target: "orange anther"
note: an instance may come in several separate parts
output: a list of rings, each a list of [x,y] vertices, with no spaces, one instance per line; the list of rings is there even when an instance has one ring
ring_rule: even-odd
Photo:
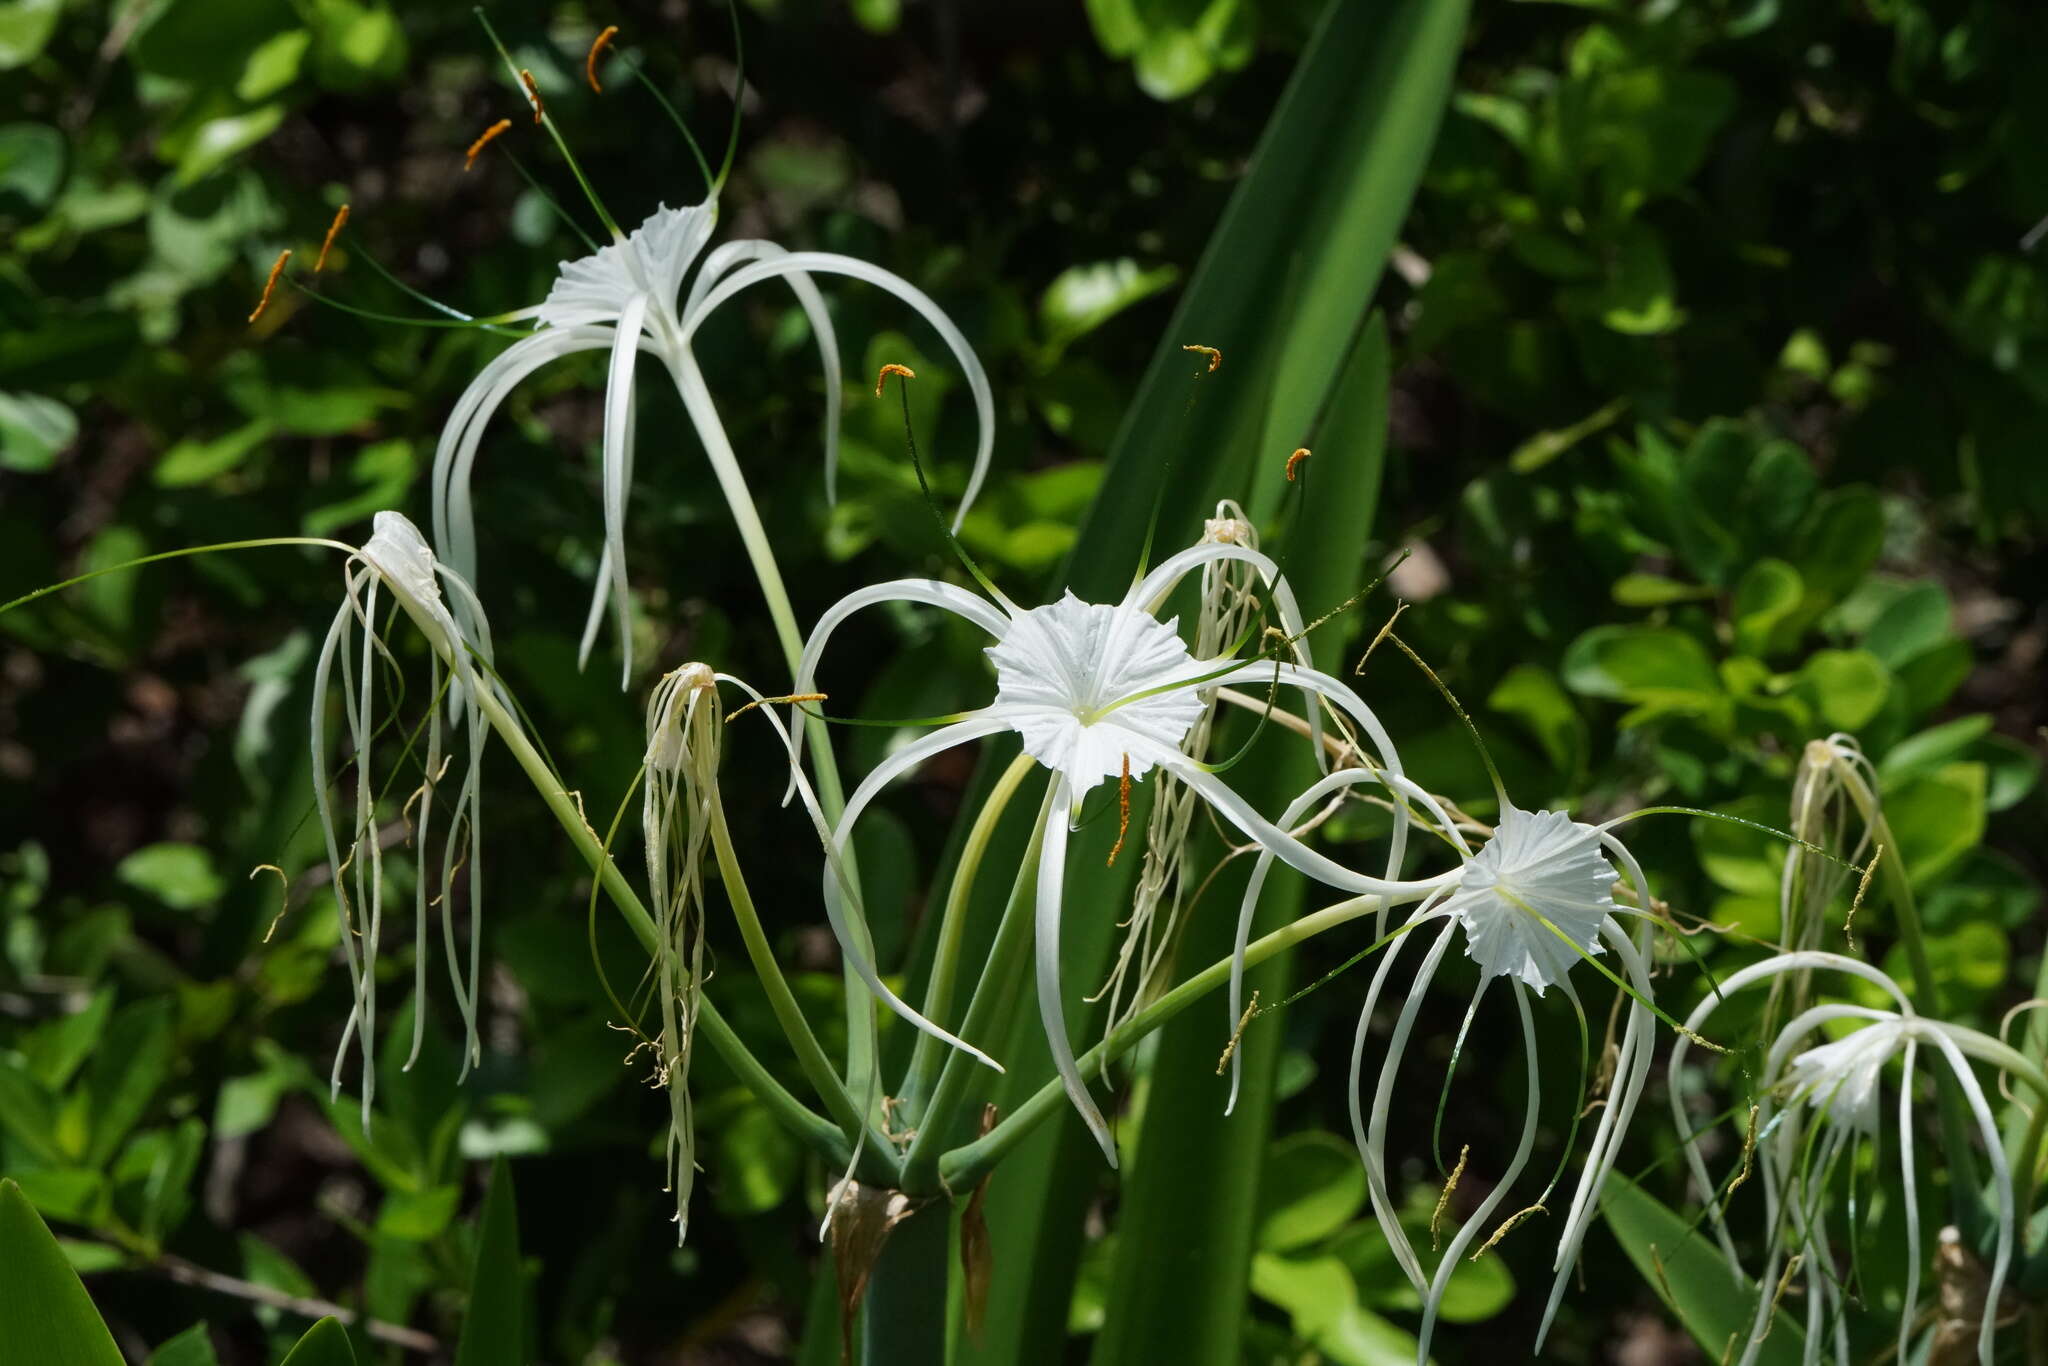
[[[1219,349],[1201,345],[1185,345],[1181,348],[1185,351],[1199,353],[1208,357],[1207,372],[1212,373],[1217,370],[1222,362],[1222,355]]]
[[[534,110],[534,121],[537,126],[544,119],[544,107],[534,78],[529,70],[521,68],[519,74]]]
[[[916,379],[915,372],[906,366],[893,363],[883,365],[878,373],[875,392],[878,399],[883,395],[886,378],[893,374],[906,379]]]
[[[291,249],[284,249],[271,268],[258,303],[248,318],[249,323],[255,323],[268,306],[285,265],[292,254]]]
[[[1311,451],[1307,448],[1297,448],[1287,459],[1285,470],[1287,482],[1295,482],[1297,477],[1297,468],[1301,462],[1310,457]]]
[[[1126,752],[1122,757],[1121,774],[1119,786],[1119,830],[1117,839],[1108,856],[1106,867],[1113,867],[1124,845],[1130,822],[1130,804],[1132,783],[1129,756]]]
[[[315,266],[315,275],[323,270],[333,244],[349,216],[350,206],[345,203],[337,211],[324,238]]]
[[[472,168],[476,159],[488,144],[511,128],[510,119],[501,119],[492,125],[477,139],[467,149],[464,171],[466,172]]]
[[[600,56],[611,43],[619,31],[617,25],[607,25],[595,38],[589,50],[586,60],[586,75],[588,83],[593,92],[602,93],[602,88],[597,75],[596,64]]]

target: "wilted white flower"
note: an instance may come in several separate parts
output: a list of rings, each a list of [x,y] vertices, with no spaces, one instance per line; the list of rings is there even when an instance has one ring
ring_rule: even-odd
[[[377,787],[373,758],[381,723],[375,686],[380,658],[393,661],[378,624],[380,592],[389,592],[431,647],[431,687],[423,710],[426,735],[424,779],[402,809],[419,862],[415,883],[415,1011],[410,1067],[424,1036],[429,907],[439,904],[450,979],[465,1028],[463,1073],[479,1059],[476,1023],[478,944],[473,922],[466,953],[458,946],[452,892],[457,873],[467,861],[472,923],[482,903],[481,871],[468,857],[481,837],[481,760],[489,729],[480,705],[484,692],[498,687],[490,675],[492,648],[484,612],[464,579],[436,559],[415,526],[397,511],[376,513],[372,535],[344,568],[345,595],[316,660],[311,717],[311,751],[316,806],[328,853],[354,1001],[330,1079],[338,1094],[342,1066],[352,1040],[358,1043],[363,1068],[362,1107],[367,1126],[375,1087],[376,962],[383,928],[383,852],[376,812]],[[336,831],[328,751],[328,694],[338,663],[342,704],[356,771],[354,811],[345,848]],[[452,758],[444,731],[444,692],[463,762],[446,830],[439,832],[439,879],[431,875],[437,799]]]
[[[789,281],[818,345],[826,399],[825,452],[828,497],[835,491],[841,373],[837,338],[813,274],[847,275],[893,293],[923,317],[953,352],[976,404],[980,430],[975,462],[959,512],[964,515],[982,485],[993,445],[993,402],[985,372],[962,333],[926,294],[894,274],[848,256],[822,252],[790,252],[762,240],[734,240],[707,253],[685,298],[682,287],[714,229],[718,202],[711,196],[697,206],[659,208],[631,233],[619,233],[589,256],[566,262],[543,303],[510,316],[534,319],[539,327],[492,360],[462,394],[442,431],[431,476],[435,534],[449,564],[473,580],[478,550],[470,481],[486,423],[521,381],[553,361],[583,351],[609,351],[602,459],[606,540],[580,654],[588,659],[608,599],[614,607],[626,678],[631,668],[624,530],[634,460],[635,372],[638,353],[648,351],[666,366],[756,565],[773,565],[746,480],[691,348],[695,332],[718,306],[753,284],[777,277]],[[763,575],[772,614],[788,616],[780,584]]]
[[[1143,577],[1116,603],[1087,603],[1069,593],[1052,604],[1026,610],[1002,597],[993,602],[942,581],[902,580],[856,591],[826,611],[805,646],[796,691],[813,692],[817,665],[831,634],[849,614],[889,600],[937,606],[980,626],[996,640],[986,652],[997,673],[995,699],[892,753],[852,792],[832,839],[843,851],[861,812],[890,781],[945,749],[1005,731],[1019,735],[1024,751],[1052,773],[1053,789],[1041,835],[1035,906],[1038,999],[1043,1027],[1064,1087],[1113,1166],[1117,1158],[1110,1134],[1076,1067],[1064,1020],[1058,957],[1068,836],[1086,794],[1108,779],[1137,781],[1156,769],[1170,773],[1229,823],[1286,864],[1342,890],[1397,899],[1423,896],[1443,885],[1443,879],[1408,882],[1356,874],[1298,841],[1260,815],[1207,766],[1189,757],[1182,745],[1205,709],[1205,693],[1233,682],[1257,682],[1297,689],[1332,703],[1369,736],[1385,768],[1399,772],[1393,745],[1376,717],[1345,683],[1307,667],[1299,611],[1274,562],[1253,549],[1233,543],[1204,543],[1175,554]],[[1177,619],[1159,620],[1155,611],[1186,574],[1227,559],[1255,567],[1295,648],[1295,661],[1196,656],[1177,633]],[[839,887],[827,876],[826,905],[844,954],[870,990],[915,1027],[988,1061],[985,1054],[918,1014],[884,985],[848,928]]]
[[[1921,1248],[1913,1110],[1920,1049],[1929,1047],[1949,1070],[1978,1128],[1992,1173],[1997,1232],[1985,1303],[1996,1306],[2012,1259],[2018,1218],[2011,1172],[1997,1125],[1970,1062],[1972,1057],[2048,1089],[2037,1064],[1989,1036],[1918,1014],[1896,981],[1863,961],[1825,952],[1803,951],[1776,955],[1731,975],[1693,1011],[1686,1027],[1696,1031],[1732,994],[1754,984],[1822,972],[1839,972],[1878,987],[1892,1002],[1890,1010],[1843,1003],[1813,1005],[1792,1018],[1773,1039],[1758,1079],[1755,1111],[1744,1122],[1744,1162],[1754,1159],[1765,1204],[1767,1258],[1752,1286],[1758,1301],[1739,1364],[1755,1362],[1777,1306],[1776,1288],[1788,1274],[1788,1252],[1804,1270],[1807,1292],[1805,1362],[1818,1363],[1830,1338],[1838,1359],[1846,1359],[1845,1291],[1834,1264],[1834,1239],[1827,1221],[1828,1189],[1840,1162],[1854,1162],[1858,1144],[1877,1141],[1884,1124],[1880,1085],[1892,1063],[1900,1065],[1895,1120],[1899,1169],[1898,1196],[1905,1223],[1907,1275],[1897,1343],[1899,1361],[1910,1360],[1911,1333],[1918,1315]],[[1707,1201],[1709,1218],[1730,1266],[1742,1267],[1728,1223],[1726,1202],[1735,1185],[1716,1188],[1685,1110],[1682,1071],[1689,1040],[1682,1035],[1668,1063],[1672,1109],[1692,1177]],[[1998,1315],[1986,1311],[1979,1332],[1979,1360],[1990,1366]],[[1811,1043],[1818,1030],[1854,1023],[1855,1028],[1830,1042]]]

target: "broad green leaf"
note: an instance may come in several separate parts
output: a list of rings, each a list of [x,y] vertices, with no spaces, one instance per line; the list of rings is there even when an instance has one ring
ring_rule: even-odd
[[[157,486],[169,488],[186,487],[206,482],[238,467],[274,434],[270,422],[261,419],[247,423],[223,436],[212,438],[186,437],[175,444],[158,460],[153,476]]]
[[[212,904],[220,898],[226,884],[214,868],[212,855],[198,845],[166,842],[145,846],[124,858],[115,871],[121,881],[178,910],[195,910]]]
[[[1580,694],[1629,702],[1651,710],[1705,715],[1724,703],[1721,681],[1704,646],[1688,633],[1669,627],[1602,626],[1583,634],[1567,650],[1561,667],[1565,685]]]
[[[1925,729],[1900,741],[1884,754],[1877,764],[1880,777],[1887,789],[1932,772],[1962,757],[1973,744],[1990,732],[1992,724],[1991,716],[1980,714],[1962,717]]]
[[[132,1003],[115,1013],[101,1048],[94,1054],[86,1080],[90,1103],[90,1131],[84,1156],[91,1165],[106,1163],[146,1110],[150,1101],[166,1078],[174,1051],[175,1009],[168,997]]]
[[[20,1040],[19,1048],[30,1070],[44,1086],[60,1089],[97,1046],[112,1012],[115,991],[108,987],[95,992],[82,1009],[38,1027]]]
[[[395,1191],[387,1195],[376,1222],[378,1232],[395,1237],[418,1241],[435,1238],[445,1230],[453,1216],[461,1193],[456,1186],[437,1186],[422,1192]]]
[[[1050,361],[1070,344],[1128,308],[1170,287],[1178,278],[1178,269],[1168,265],[1146,270],[1130,257],[1069,267],[1048,286],[1039,303],[1040,324]]]
[[[0,124],[0,209],[39,211],[49,206],[63,182],[68,152],[62,132],[48,125],[33,123]]]
[[[1716,885],[1736,894],[1773,900],[1779,892],[1780,874],[1785,858],[1785,842],[1755,825],[1781,825],[1785,816],[1780,804],[1762,795],[1751,795],[1718,807],[1719,812],[1753,824],[1709,819],[1694,819],[1689,824],[1700,867]]]
[[[1568,782],[1574,782],[1587,756],[1589,740],[1586,722],[1554,676],[1540,665],[1525,662],[1513,666],[1487,698],[1488,708],[1517,718],[1532,734],[1560,775]]]
[[[313,40],[312,32],[302,27],[279,33],[266,40],[251,53],[235,86],[235,95],[244,102],[257,103],[288,87],[298,76],[303,59]]]
[[[1811,604],[1821,608],[1836,601],[1864,578],[1882,550],[1884,535],[1883,508],[1876,494],[1865,488],[1848,488],[1822,496],[1802,532],[1798,554],[1789,557],[1805,583]]]
[[[1951,611],[1947,592],[1938,583],[1925,582],[1914,585],[1887,605],[1865,634],[1862,645],[1888,667],[1896,669],[1951,638]]]
[[[41,54],[53,32],[63,9],[63,0],[12,0],[0,6],[0,70],[11,70],[27,64]]]
[[[356,1366],[357,1359],[346,1331],[338,1320],[330,1316],[317,1321],[283,1359],[279,1366]]]
[[[1260,1186],[1256,1246],[1263,1251],[1285,1252],[1319,1241],[1347,1225],[1366,1200],[1366,1176],[1351,1142],[1326,1133],[1305,1130],[1280,1140],[1268,1150]]]
[[[0,392],[0,467],[24,473],[38,472],[50,468],[58,456],[76,441],[78,430],[77,418],[67,406],[57,400],[34,394]]]
[[[11,1361],[38,1366],[123,1366],[124,1359],[56,1240],[14,1181],[0,1178],[0,1265],[7,1269],[0,1277],[0,1325],[5,1325],[5,1345]]]
[[[1890,673],[1876,657],[1864,650],[1820,650],[1810,656],[1798,674],[1798,687],[1829,728],[1850,731],[1858,730],[1880,713],[1891,686]]]
[[[1981,763],[1957,762],[1904,784],[1885,797],[1885,814],[1900,847],[1887,853],[1901,858],[1915,887],[1933,885],[1946,870],[1982,840],[1986,818],[1987,771]]]
[[[229,86],[240,76],[248,56],[274,35],[296,25],[296,17],[288,0],[171,0],[154,8],[127,48],[127,56],[140,70],[205,86]]]
[[[1737,649],[1761,657],[1773,652],[1774,633],[1799,610],[1805,595],[1804,581],[1794,567],[1781,559],[1766,557],[1751,564],[1738,581],[1731,606]]]
[[[1366,1305],[1377,1310],[1420,1312],[1422,1300],[1402,1269],[1376,1220],[1362,1219],[1332,1239],[1327,1248],[1347,1265]],[[1469,1251],[1448,1282],[1438,1313],[1445,1323],[1481,1322],[1499,1315],[1514,1300],[1515,1279],[1500,1255],[1486,1255],[1472,1261]],[[1426,1209],[1403,1214],[1402,1223],[1419,1255],[1424,1274],[1432,1276],[1441,1264],[1440,1254],[1431,1251]]]
[[[2008,971],[2011,958],[2010,938],[2001,927],[1982,921],[1970,921],[1944,932],[1926,934],[1924,942],[1932,975],[1940,984],[1944,1005],[1952,1009],[1973,1009],[2009,984]],[[1911,961],[1901,944],[1887,953],[1882,967],[1910,994],[1917,988]]]
[[[405,33],[392,9],[384,3],[358,3],[354,0],[322,0],[317,11],[316,39],[313,51],[313,70],[322,85],[335,90],[356,91],[396,79],[406,67],[408,48]]]
[[[208,1326],[201,1322],[169,1339],[154,1350],[147,1360],[147,1366],[218,1366],[218,1358],[214,1351]]]
[[[190,186],[220,168],[242,152],[269,137],[284,121],[289,109],[283,102],[272,102],[244,110],[226,112],[196,123],[177,140],[175,183],[180,186]]]
[[[470,1280],[468,1304],[455,1356],[455,1366],[503,1366],[527,1361],[524,1345],[526,1302],[513,1183],[508,1164],[501,1158],[494,1161],[478,1230],[477,1249]]]
[[[1660,575],[1644,573],[1628,573],[1615,580],[1609,594],[1617,605],[1629,607],[1654,607],[1714,597],[1714,590]]]
[[[1326,1255],[1297,1260],[1261,1251],[1252,1258],[1250,1279],[1253,1292],[1288,1311],[1296,1335],[1339,1366],[1413,1366],[1418,1352],[1414,1337],[1362,1307],[1349,1270],[1337,1257]]]
[[[1709,1360],[1719,1360],[1730,1342],[1746,1338],[1756,1310],[1759,1287],[1736,1273],[1712,1242],[1667,1207],[1619,1174],[1610,1176],[1601,1193],[1601,1209],[1611,1230],[1645,1281],[1699,1343]],[[1803,1333],[1784,1311],[1779,1309],[1755,1359],[1757,1366],[1798,1366],[1802,1358]]]

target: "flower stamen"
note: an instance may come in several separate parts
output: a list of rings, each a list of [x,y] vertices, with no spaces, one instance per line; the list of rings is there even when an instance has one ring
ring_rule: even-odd
[[[594,38],[586,58],[586,79],[594,93],[602,93],[602,87],[597,76],[596,63],[604,51],[609,47],[619,31],[617,25],[608,25]]]
[[[1308,448],[1303,447],[1295,450],[1287,459],[1285,469],[1286,480],[1291,483],[1296,482],[1298,466],[1312,454]]]
[[[337,211],[323,240],[314,270],[316,276],[323,270],[333,245],[340,231],[347,221],[350,213],[350,206],[344,202]]]
[[[1442,1189],[1433,1211],[1429,1225],[1432,1253],[1440,1250],[1439,1234],[1441,1222],[1466,1165],[1469,1154],[1469,1144],[1461,1146],[1459,1158]]]
[[[1871,857],[1864,868],[1844,922],[1844,935],[1850,946],[1854,948],[1853,923],[1857,912],[1866,894],[1875,871],[1886,849],[1884,843],[1878,843]]]
[[[484,131],[467,149],[464,170],[469,171],[478,157],[487,145],[510,129],[512,122],[508,119],[500,119]]]
[[[1185,351],[1203,354],[1208,358],[1206,373],[1213,373],[1219,368],[1222,362],[1222,354],[1219,349],[1213,347],[1201,345],[1183,345],[1181,349]]]
[[[765,705],[790,704],[806,702],[819,702],[828,700],[828,694],[821,692],[810,692],[771,697],[763,697],[750,701],[726,715],[724,721],[728,723],[742,715]]]
[[[278,281],[285,266],[292,254],[291,249],[287,248],[282,251],[271,268],[257,305],[248,317],[247,321],[252,324],[257,321],[269,305]]]
[[[907,380],[916,378],[915,372],[909,367],[893,362],[882,365],[878,373],[875,389],[876,398],[882,398],[886,380],[892,374]]]
[[[543,122],[545,115],[544,107],[534,78],[529,69],[521,68],[518,74],[534,110],[534,122],[537,126]]]
[[[1132,784],[1129,753],[1125,752],[1122,756],[1119,786],[1119,823],[1118,836],[1108,855],[1106,866],[1113,867],[1125,843],[1130,823],[1130,799]]]

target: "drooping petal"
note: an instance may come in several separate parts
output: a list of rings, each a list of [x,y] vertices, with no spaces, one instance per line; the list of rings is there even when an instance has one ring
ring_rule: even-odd
[[[1309,787],[1287,807],[1279,824],[1283,830],[1292,828],[1317,803],[1343,788],[1369,783],[1382,784],[1425,805],[1439,819],[1442,828],[1463,854],[1470,852],[1463,835],[1433,796],[1399,776],[1382,771],[1348,769],[1327,775]],[[1261,847],[1241,900],[1233,947],[1227,1018],[1234,1023],[1242,1017],[1245,959],[1256,908],[1273,861],[1273,853]],[[1234,1050],[1231,1059],[1231,1080],[1224,1115],[1232,1114],[1241,1081],[1241,1057]]]
[[[738,269],[712,289],[683,319],[682,332],[686,341],[706,317],[728,298],[765,279],[811,273],[844,275],[881,288],[907,303],[931,325],[952,352],[967,382],[976,408],[979,434],[974,465],[953,524],[956,531],[977,497],[985,479],[992,452],[995,414],[992,393],[984,368],[964,335],[929,296],[897,275],[857,259],[829,252],[795,252]]]
[[[1393,901],[1415,900],[1451,886],[1459,874],[1454,870],[1428,879],[1402,880],[1376,878],[1346,869],[1264,819],[1253,808],[1213,774],[1189,762],[1177,752],[1155,751],[1149,756],[1152,762],[1171,769],[1180,780],[1198,791],[1226,820],[1289,866],[1338,890],[1383,896]],[[1134,749],[1134,764],[1140,756]]]
[[[834,630],[857,610],[887,602],[898,601],[938,607],[970,621],[1000,640],[1009,628],[1010,618],[981,598],[954,585],[931,579],[899,579],[860,589],[838,600],[820,616],[805,643],[796,673],[795,691],[799,696],[817,691],[817,669]],[[793,766],[800,766],[805,742],[805,729],[793,707],[790,726],[794,738]],[[794,792],[795,772],[784,798],[785,805]]]
[[[1035,975],[1040,1018],[1054,1064],[1067,1095],[1102,1150],[1110,1167],[1118,1167],[1115,1142],[1079,1071],[1065,1023],[1059,968],[1060,936],[1065,864],[1074,794],[1070,784],[1060,778],[1045,813],[1035,895]]]
[[[825,487],[828,505],[836,504],[836,483],[840,434],[842,370],[835,329],[824,299],[808,275],[796,272],[785,277],[805,314],[818,350],[825,401],[824,438]],[[692,283],[682,316],[688,318],[696,311],[710,288],[732,268],[757,260],[778,259],[789,254],[786,249],[761,239],[740,239],[722,244],[708,255]]]
[[[1513,992],[1521,1021],[1527,1094],[1523,1124],[1518,1146],[1507,1168],[1449,1241],[1428,1288],[1418,1338],[1417,1366],[1427,1366],[1433,1331],[1452,1277],[1464,1262],[1464,1252],[1508,1194],[1528,1162],[1532,1151],[1540,1105],[1541,1091],[1537,1044],[1527,988],[1516,982]],[[1484,991],[1486,979],[1482,979],[1479,990]]]
[[[474,581],[476,568],[476,544],[471,489],[471,473],[485,427],[496,410],[526,377],[556,359],[581,351],[605,349],[611,345],[614,330],[600,325],[558,330],[548,329],[517,341],[487,364],[460,396],[440,434],[430,478],[434,535],[443,561]]]
[[[983,712],[925,735],[891,754],[872,770],[849,798],[831,837],[831,850],[843,856],[860,813],[889,782],[942,751],[1009,728],[1007,718]],[[828,867],[823,879],[824,897],[829,922],[846,960],[863,983],[896,1014],[917,1029],[967,1053],[1000,1073],[1003,1069],[991,1056],[933,1023],[902,1000],[884,982],[853,935],[846,913],[846,892],[834,868]]]
[[[622,667],[621,690],[630,685],[632,657],[629,590],[626,570],[624,530],[627,492],[631,477],[632,446],[633,382],[641,326],[647,307],[647,296],[637,294],[627,302],[616,328],[607,381],[602,463],[605,524],[605,563],[610,571],[609,589],[615,611]],[[590,642],[586,633],[585,652]]]

